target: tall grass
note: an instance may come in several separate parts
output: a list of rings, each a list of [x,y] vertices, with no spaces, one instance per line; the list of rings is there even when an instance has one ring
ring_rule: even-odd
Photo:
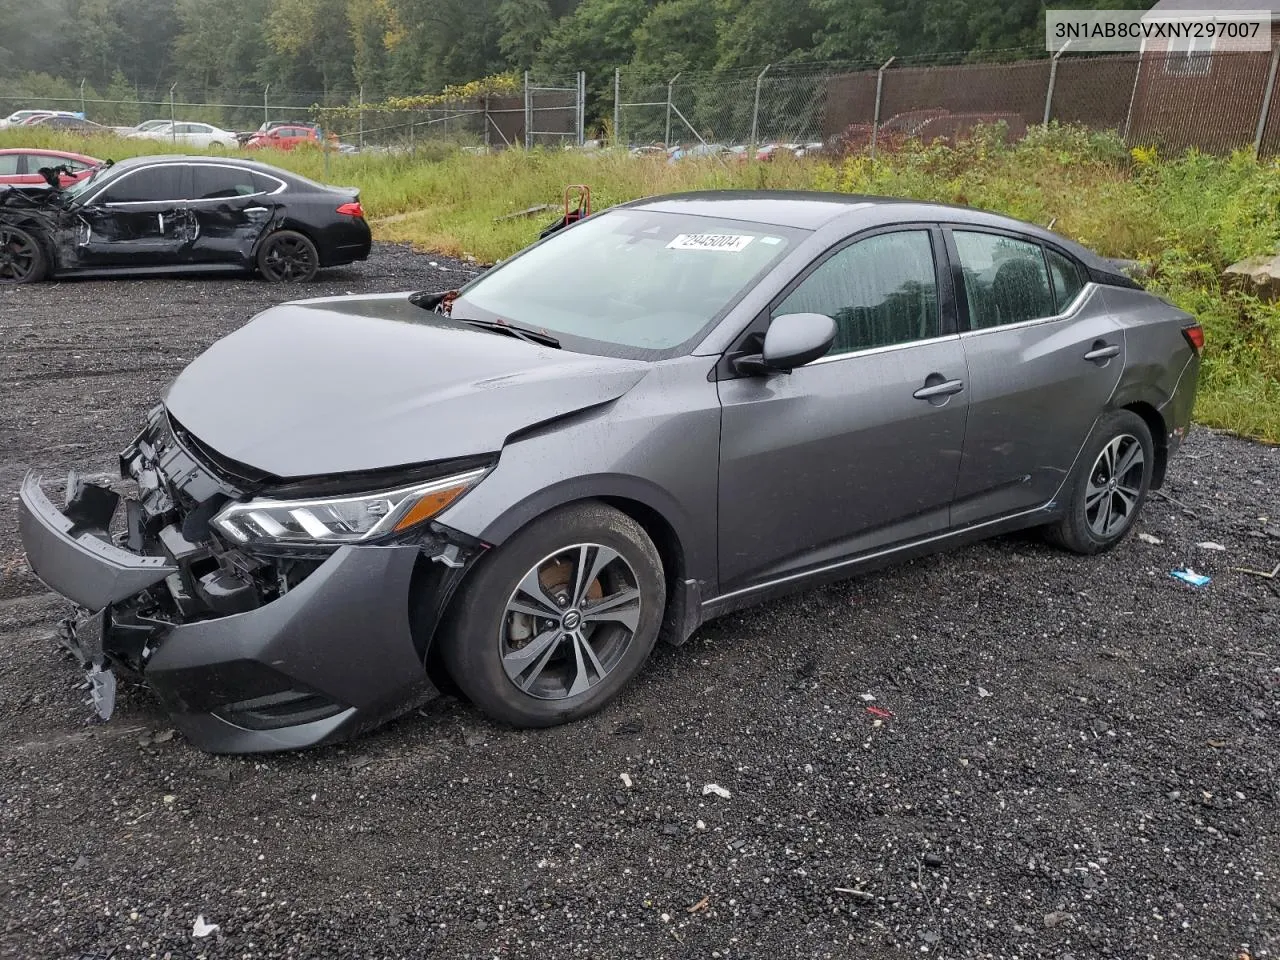
[[[1280,443],[1280,305],[1264,303],[1219,281],[1223,267],[1246,256],[1275,253],[1280,242],[1280,165],[1241,153],[1223,159],[1194,152],[1163,159],[1152,149],[1128,149],[1114,136],[1051,124],[1010,145],[995,130],[983,131],[956,146],[908,144],[878,157],[853,156],[840,160],[745,163],[704,160],[674,164],[605,152],[513,151],[478,157],[427,144],[418,154],[326,154],[318,149],[243,152],[318,180],[358,187],[379,238],[411,242],[424,249],[491,262],[508,256],[534,240],[539,230],[558,215],[552,210],[506,220],[498,218],[541,204],[559,205],[566,184],[589,184],[596,210],[643,196],[698,189],[814,189],[907,197],[976,206],[1048,226],[1108,256],[1141,260],[1149,266],[1148,287],[1202,319],[1208,338],[1196,417],[1206,423]],[[85,140],[39,131],[0,131],[0,146],[36,145],[74,150],[105,158],[184,150],[161,141]]]

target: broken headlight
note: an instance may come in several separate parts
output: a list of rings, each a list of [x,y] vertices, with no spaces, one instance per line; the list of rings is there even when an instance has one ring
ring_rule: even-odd
[[[363,542],[406,531],[438,514],[469,490],[487,472],[482,468],[389,491],[345,496],[288,500],[261,498],[230,505],[215,516],[213,522],[217,529],[235,543],[248,546],[255,544],[332,544]]]

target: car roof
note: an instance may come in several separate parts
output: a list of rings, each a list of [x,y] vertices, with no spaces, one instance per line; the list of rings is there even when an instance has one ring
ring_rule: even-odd
[[[851,206],[865,202],[865,198],[855,195],[798,191],[760,191],[726,190],[683,193],[653,197],[628,203],[626,207],[650,209],[657,211],[747,221],[813,230],[849,211]]]
[[[694,192],[653,197],[631,202],[624,207],[719,218],[809,230],[816,230],[838,219],[844,219],[848,231],[896,223],[942,222],[1016,232],[1059,245],[1095,269],[1110,271],[1114,269],[1104,258],[1074,242],[1037,225],[999,214],[963,206],[874,195],[845,194],[813,191],[766,191],[727,190]]]
[[[99,160],[88,156],[65,151],[40,147],[29,147],[27,148],[10,148],[0,149],[0,155],[29,154],[37,154],[100,164]]]
[[[192,155],[164,154],[158,155],[125,158],[115,162],[111,168],[113,172],[123,172],[138,167],[179,163],[196,163],[245,168],[270,174],[279,178],[283,176],[295,180],[297,175],[257,161],[235,157],[219,157],[207,155]]]

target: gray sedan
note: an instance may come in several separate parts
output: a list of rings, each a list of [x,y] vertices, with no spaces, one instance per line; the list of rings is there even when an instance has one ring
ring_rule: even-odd
[[[659,638],[679,644],[710,617],[781,594],[1020,528],[1040,527],[1054,543],[1086,555],[1110,549],[1128,533],[1191,423],[1203,337],[1195,319],[1137,286],[1108,261],[1042,228],[965,208],[825,194],[712,193],[653,198],[621,206],[563,229],[456,291],[307,300],[272,308],[212,347],[179,376],[119,461],[128,494],[70,477],[60,506],[34,476],[21,487],[20,528],[32,569],[76,606],[62,633],[87,670],[100,714],[109,715],[118,672],[146,680],[192,743],[213,752],[296,749],[348,737],[423,702],[446,676],[492,718],[528,728],[563,723],[600,709],[637,673]]]

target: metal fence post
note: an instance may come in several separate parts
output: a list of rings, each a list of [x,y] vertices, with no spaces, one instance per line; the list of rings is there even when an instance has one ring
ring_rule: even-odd
[[[530,73],[527,69],[524,73],[524,97],[525,119],[525,150],[531,149],[532,143],[532,109],[530,95]]]
[[[1127,147],[1129,143],[1130,128],[1137,91],[1145,59],[1145,37],[1141,42],[1135,71],[1135,75],[1127,109],[1122,135],[1122,139]]]
[[[86,82],[84,78],[82,78],[79,89],[80,95],[81,115],[87,119],[87,111],[85,97],[85,86]]]
[[[585,106],[586,84],[586,75],[584,71],[579,71],[577,77],[577,117],[578,145],[583,146],[585,142]]]
[[[755,159],[758,143],[758,118],[761,94],[762,81],[772,65],[767,63],[758,76],[755,86],[750,143],[750,159]]]
[[[672,99],[672,93],[674,84],[678,79],[682,71],[676,74],[669,82],[667,86],[666,119],[664,146],[670,147],[671,133]]]
[[[269,93],[271,84],[269,82],[264,89],[263,107],[264,111],[264,124],[270,121],[269,108]]]
[[[1280,47],[1274,47],[1272,53],[1266,87],[1255,132],[1254,145],[1254,151],[1255,157],[1260,156],[1262,142],[1269,115],[1270,109],[1277,73],[1277,68],[1280,63]]]
[[[483,139],[486,155],[489,151],[491,134],[490,133],[490,98],[488,94],[485,94],[482,99],[483,115],[482,120],[484,133],[483,134]]]
[[[878,69],[875,100],[870,146],[870,156],[875,159],[877,150],[878,130],[880,122],[883,82],[885,70],[893,63],[897,56],[892,56]]]
[[[362,150],[364,146],[364,118],[363,114],[364,98],[364,89],[362,83],[359,87],[358,116],[358,144]]]
[[[621,91],[620,68],[615,68],[614,87],[614,105],[613,146],[617,147],[622,144],[621,127]]]
[[[1071,41],[1067,40],[1059,50],[1052,56],[1043,117],[1043,125],[1047,127],[1050,121],[1052,102],[1055,88],[1058,63],[1059,59],[1066,50]]]
[[[171,87],[169,93],[169,98],[171,121],[170,127],[171,131],[171,141],[176,143],[176,121],[175,98],[176,82]]]

